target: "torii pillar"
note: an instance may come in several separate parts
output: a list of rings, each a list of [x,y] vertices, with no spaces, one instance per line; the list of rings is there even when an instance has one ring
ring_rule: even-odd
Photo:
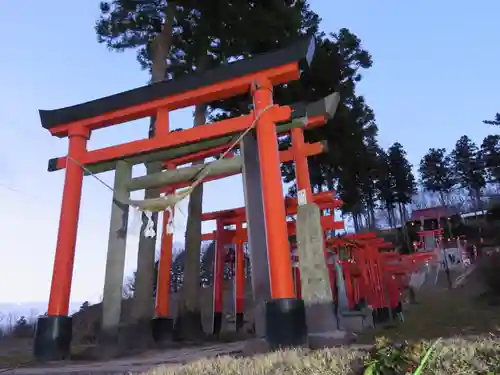
[[[128,204],[120,203],[129,199],[129,192],[123,188],[125,183],[131,179],[132,173],[132,165],[123,160],[118,160],[116,166],[114,184],[114,195],[112,204],[107,256],[106,264],[102,306],[102,312],[101,333],[99,339],[100,343],[106,343],[113,345],[117,343],[121,318],[121,311],[123,296],[123,284],[126,252],[127,232],[129,209]]]
[[[266,339],[271,348],[304,345],[307,341],[307,331],[304,302],[295,298],[286,216],[283,193],[276,127],[268,109],[273,103],[273,84],[266,78],[261,78],[252,86],[252,92],[255,116],[259,116],[256,125],[256,130],[260,168],[263,210],[263,217],[265,225],[265,235],[267,247],[267,258],[269,267],[270,299],[266,303],[265,314]],[[247,209],[251,207],[258,202],[247,202]],[[247,217],[247,222],[251,225],[251,218]],[[256,269],[256,265],[252,263],[252,270]],[[251,275],[253,280],[258,275]],[[262,237],[262,232],[257,234]],[[252,253],[256,248],[251,248]]]
[[[69,133],[69,141],[68,160],[65,172],[65,178],[61,208],[52,280],[49,299],[48,313],[47,317],[41,317],[37,320],[34,347],[34,357],[40,360],[60,360],[68,358],[70,353],[70,345],[72,337],[72,318],[68,316],[70,295],[74,262],[84,170],[77,163],[85,155],[90,132],[88,128],[72,128]]]
[[[173,320],[170,314],[171,271],[173,259],[173,234],[170,230],[169,222],[173,221],[174,208],[170,210],[163,211],[163,218],[161,244],[160,255],[158,269],[155,305],[155,315],[152,321],[152,334],[155,342],[161,342],[171,337],[173,326]],[[168,194],[172,193],[172,189],[165,192]],[[169,169],[175,169],[175,166],[169,166]]]

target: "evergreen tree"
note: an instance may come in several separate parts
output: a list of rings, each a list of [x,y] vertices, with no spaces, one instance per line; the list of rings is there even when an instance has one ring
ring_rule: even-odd
[[[400,143],[396,142],[388,149],[388,158],[390,174],[394,184],[394,199],[398,207],[402,228],[407,219],[406,205],[410,203],[414,194],[416,193],[416,187],[415,178],[412,172],[412,164],[408,161],[406,152]]]
[[[15,324],[15,328],[24,327],[28,325],[28,322],[25,316],[21,316],[16,322]]]
[[[389,156],[384,150],[381,149],[379,159],[379,178],[378,183],[379,189],[379,199],[381,202],[383,207],[386,211],[390,227],[395,227],[397,223],[394,211],[395,205],[397,201],[396,194],[396,186],[395,179],[392,173],[391,169],[391,165],[390,161]]]
[[[361,187],[362,197],[366,212],[367,223],[370,230],[376,230],[376,219],[375,210],[377,206],[377,198],[380,194],[379,187],[379,182],[381,170],[381,149],[374,137],[369,137],[362,147],[363,152],[361,153],[360,166]]]
[[[185,272],[184,271],[185,259],[186,253],[185,249],[182,249],[174,256],[171,268],[171,284],[170,284],[172,292],[178,292],[183,285]],[[158,267],[156,266],[155,276],[157,273]]]
[[[420,161],[419,171],[421,183],[425,190],[438,194],[442,205],[446,205],[446,199],[455,185],[456,185],[456,181],[453,169],[452,160],[450,156],[446,154],[446,149],[442,148],[436,149],[431,147],[429,150]]]
[[[341,171],[338,175],[338,180],[337,191],[339,198],[343,201],[341,208],[343,215],[349,214],[352,216],[354,228],[356,232],[360,231],[362,227],[362,215],[364,212],[364,207],[362,201],[363,196],[362,194],[360,182],[357,175],[349,173],[348,171]]]
[[[170,288],[171,292],[177,292],[182,288],[184,280],[184,266],[186,254],[186,251],[183,249],[174,254],[170,274],[171,275]],[[210,256],[205,256],[207,252],[206,250],[202,256],[200,275],[200,279],[203,281],[208,271],[211,275],[212,265]],[[134,272],[126,286],[129,293],[135,293],[135,288],[136,276],[137,272]],[[157,259],[154,266],[154,277],[153,296],[156,296],[159,262]],[[207,249],[215,243],[212,242]]]
[[[212,241],[203,253],[202,258],[202,263],[200,271],[201,273],[201,279],[202,285],[207,286],[213,286],[214,268],[214,260],[216,248],[216,242]],[[233,246],[230,250],[234,257],[231,264],[229,261],[225,263],[224,270],[224,280],[229,280],[233,277],[235,256],[234,249]],[[249,258],[248,253],[245,253],[245,264],[248,265],[249,263]]]
[[[374,113],[362,97],[355,94],[355,84],[361,80],[361,71],[370,67],[372,63],[371,56],[361,45],[361,40],[347,29],[342,29],[337,33],[319,36],[316,54],[309,73],[303,80],[291,83],[275,90],[275,101],[281,104],[297,102],[312,102],[335,92],[340,92],[341,100],[335,117],[322,127],[305,132],[305,140],[311,142],[327,139],[329,152],[309,158],[311,183],[314,191],[331,190],[336,188],[340,199],[344,202],[343,209],[344,213],[352,213],[356,227],[361,227],[361,216],[365,211],[361,187],[362,177],[366,169],[366,161],[362,157],[368,154],[365,144],[370,138],[374,138],[377,132]],[[281,167],[285,182],[292,182],[295,178],[293,163]],[[237,106],[232,106],[231,113],[237,113]],[[283,141],[284,146],[289,145],[289,138]],[[292,187],[290,193],[294,193],[296,188]]]
[[[485,187],[486,183],[485,176],[486,171],[485,170],[481,154],[477,146],[468,136],[464,135],[457,141],[454,149],[452,152],[452,159],[457,181],[463,188],[467,189],[470,195],[476,199],[476,208],[481,209],[481,189]]]
[[[496,113],[494,120],[483,120],[483,123],[490,125],[494,125],[499,126],[500,124],[500,113]]]
[[[203,253],[202,258],[200,270],[201,276],[201,281],[202,285],[212,285],[213,281],[213,275],[215,255],[216,245],[216,241],[212,241],[207,247]]]
[[[481,153],[486,171],[488,180],[493,182],[500,183],[500,135],[488,135],[483,141],[481,147]]]

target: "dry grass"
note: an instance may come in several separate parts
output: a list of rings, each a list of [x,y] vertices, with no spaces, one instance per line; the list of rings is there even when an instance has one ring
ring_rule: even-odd
[[[405,315],[405,322],[388,328],[366,331],[360,338],[359,343],[372,344],[376,336],[385,336],[396,342],[407,341],[432,343],[439,337],[444,339],[438,344],[436,353],[422,374],[449,375],[500,374],[500,307],[493,307],[477,301],[477,291],[473,287],[450,291],[446,290],[419,295],[419,304],[413,306]],[[288,374],[293,375],[352,375],[363,374],[363,365],[368,357],[368,353],[358,347],[344,347],[310,352],[298,350],[279,352],[248,358],[220,357],[212,360],[203,360],[182,366],[168,366],[157,368],[147,373],[149,375],[233,375],[239,374],[260,375]]]
[[[423,373],[441,375],[449,374],[480,375],[500,374],[500,307],[480,303],[477,298],[477,291],[470,287],[451,291],[446,290],[418,295],[419,303],[405,313],[405,322],[385,329],[375,329],[364,333],[359,338],[359,343],[372,344],[375,337],[384,336],[399,343],[406,340],[430,343],[439,337],[443,338],[435,354]],[[328,349],[317,351],[293,350],[243,358],[224,356],[213,359],[200,360],[184,365],[169,365],[150,370],[147,375],[234,375],[238,374],[261,375],[287,374],[294,375],[306,374],[311,375],[357,375],[362,373],[363,366],[369,355],[366,350],[347,346],[342,348]],[[0,340],[0,367],[16,367],[31,360],[31,340],[4,341]]]
[[[17,367],[27,365],[33,362],[32,353],[32,339],[20,338],[9,338],[0,338],[0,369],[3,368]]]
[[[456,289],[456,290],[431,293],[421,297],[421,302],[410,307],[405,314],[405,322],[383,329],[366,330],[359,338],[360,343],[371,344],[376,336],[385,336],[395,341],[410,340],[432,340],[440,337],[447,338],[461,336],[475,336],[492,334],[496,335],[500,334],[500,306],[489,306],[464,289]]]
[[[172,374],[185,375],[224,375],[243,374],[256,375],[279,374],[326,374],[330,375],[345,374],[349,374],[354,362],[359,361],[363,357],[363,353],[357,351],[340,348],[322,351],[317,351],[309,353],[299,350],[294,350],[272,353],[251,358],[234,358],[226,356],[221,357],[211,360],[201,360],[184,366],[170,367],[166,366],[157,368],[147,373],[149,375],[168,375]]]
[[[0,338],[0,371],[11,368],[20,368],[40,365],[33,357],[33,338],[18,338],[6,337],[4,338]],[[77,359],[81,357],[88,349],[89,345],[73,345],[71,349],[71,356]]]
[[[282,352],[278,352],[252,358],[242,358],[220,357],[213,360],[202,360],[183,366],[172,367],[168,366],[157,368],[148,372],[147,375],[235,375],[239,374],[260,375],[354,375],[362,373],[362,364],[368,358],[365,351],[348,348],[328,349],[311,352],[306,352],[297,350]],[[427,367],[423,374],[444,375],[454,374],[458,375],[487,374],[490,370],[500,374],[500,343],[493,338],[487,338],[469,339],[457,338],[444,340],[437,348],[436,354]]]

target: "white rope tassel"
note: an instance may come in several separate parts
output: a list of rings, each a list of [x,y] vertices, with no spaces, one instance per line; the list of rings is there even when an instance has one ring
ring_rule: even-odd
[[[147,222],[143,233],[144,237],[149,238],[153,238],[157,235],[154,229],[154,222],[152,216],[154,211],[145,210],[143,211],[137,210],[140,214],[142,212],[147,219]],[[174,226],[174,207],[170,206],[167,206],[164,212],[163,219],[168,218],[168,220],[165,226],[167,234],[173,234],[175,229]],[[159,197],[162,198],[164,197]]]
[[[147,219],[147,222],[143,233],[144,237],[149,238],[153,238],[157,235],[154,229],[154,222],[152,216],[153,213],[150,211],[143,211],[143,213]]]
[[[166,227],[167,234],[173,234],[174,232],[174,219],[173,215],[174,211],[172,208],[173,207],[167,207],[164,214],[164,220],[166,215],[168,212],[168,220],[165,227]]]
[[[128,233],[135,236],[139,236],[140,234],[143,223],[142,222],[142,211],[141,211],[136,207],[132,207],[131,205],[132,221],[129,227]]]

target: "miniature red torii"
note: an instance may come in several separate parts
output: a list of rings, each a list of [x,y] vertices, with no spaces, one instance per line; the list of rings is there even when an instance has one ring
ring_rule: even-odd
[[[243,244],[247,239],[247,229],[242,227],[246,219],[244,207],[236,209],[206,213],[201,216],[204,221],[216,220],[216,230],[212,233],[207,233],[202,235],[202,239],[207,241],[212,240],[216,240],[216,250],[214,270],[214,308],[213,329],[214,333],[218,333],[221,327],[224,268],[224,264],[227,255],[225,251],[225,246],[232,244],[236,246],[235,295],[236,326],[238,330],[242,326],[243,318],[244,288],[244,263]],[[313,196],[313,201],[322,209],[332,209],[338,207],[341,203],[334,198],[333,192],[322,192]],[[333,215],[321,217],[321,222],[324,230],[339,229],[343,229],[343,222],[336,222]],[[284,201],[287,215],[293,215],[297,213],[298,203],[297,199],[287,197]],[[294,221],[286,223],[289,231],[289,236],[295,235],[296,231],[296,226]],[[237,226],[234,230],[224,228],[227,226]]]

